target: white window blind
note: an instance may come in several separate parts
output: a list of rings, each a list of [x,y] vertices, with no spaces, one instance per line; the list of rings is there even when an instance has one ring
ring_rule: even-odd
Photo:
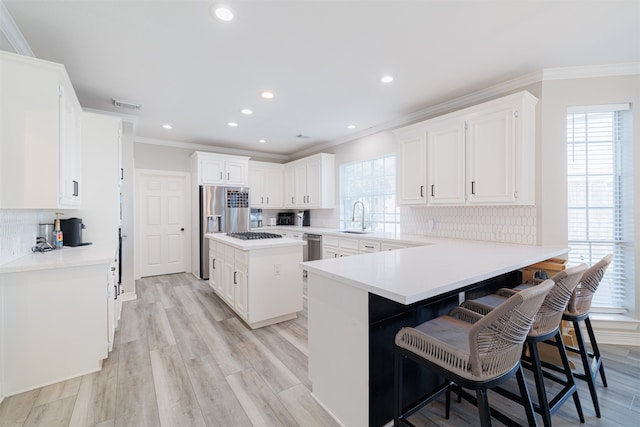
[[[384,232],[400,232],[400,212],[396,204],[396,162],[395,153],[387,156],[357,162],[340,164],[340,227],[345,229],[362,227],[362,208],[359,204],[355,210],[355,222],[353,221],[354,203],[360,200],[364,205],[364,220],[367,231]]]
[[[609,253],[614,254],[613,265],[609,267],[591,303],[594,310],[610,312],[623,312],[630,308],[627,296],[634,294],[627,288],[634,285],[633,224],[633,175],[633,145],[631,131],[631,116],[627,106],[616,105],[609,108],[573,108],[569,111],[567,120],[568,200],[568,242],[570,247],[569,262],[573,264],[584,262],[590,266]]]

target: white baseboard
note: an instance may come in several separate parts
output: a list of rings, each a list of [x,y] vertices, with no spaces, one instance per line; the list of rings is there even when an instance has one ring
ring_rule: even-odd
[[[122,302],[134,300],[138,299],[137,298],[137,294],[134,292],[127,292],[125,293],[120,295],[119,299],[120,298]]]

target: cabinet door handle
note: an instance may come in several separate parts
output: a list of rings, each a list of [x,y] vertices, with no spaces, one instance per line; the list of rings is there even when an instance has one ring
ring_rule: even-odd
[[[73,192],[73,196],[79,196],[79,185],[78,181],[74,180],[72,181],[73,183],[74,188]]]
[[[224,179],[223,178],[223,174],[224,173],[220,172],[220,180]]]
[[[370,249],[374,249],[374,247],[372,246],[366,245],[363,247]]]
[[[431,185],[431,196],[433,197],[435,196],[434,192],[435,188],[435,185]]]
[[[237,272],[234,272],[234,284],[237,284]]]
[[[292,199],[292,202],[290,203],[294,204],[294,197],[290,198]]]
[[[267,195],[267,204],[269,204],[269,198]]]
[[[123,168],[120,168],[121,175],[120,178],[122,181],[124,178],[124,172]]]
[[[474,195],[475,195],[475,181],[472,181],[471,184],[471,194]]]
[[[420,197],[424,197],[424,186],[420,186]]]
[[[264,202],[264,197],[261,197],[261,204],[265,203]]]
[[[215,259],[212,259],[212,269],[214,270],[216,269],[215,264]]]
[[[230,180],[230,174],[228,171],[227,176],[227,180]]]

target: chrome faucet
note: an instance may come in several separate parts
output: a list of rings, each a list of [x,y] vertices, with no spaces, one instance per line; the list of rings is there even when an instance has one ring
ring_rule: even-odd
[[[362,226],[362,230],[364,233],[365,229],[365,223],[364,219],[365,215],[365,207],[363,202],[359,200],[354,203],[352,211],[352,222],[355,222],[355,209],[357,204],[359,203],[362,207],[362,220],[361,222]]]

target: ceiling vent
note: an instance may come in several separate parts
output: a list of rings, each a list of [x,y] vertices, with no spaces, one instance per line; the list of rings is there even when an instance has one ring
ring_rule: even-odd
[[[121,108],[125,108],[135,110],[140,110],[142,105],[131,102],[120,100],[113,98],[112,101],[114,106]]]

